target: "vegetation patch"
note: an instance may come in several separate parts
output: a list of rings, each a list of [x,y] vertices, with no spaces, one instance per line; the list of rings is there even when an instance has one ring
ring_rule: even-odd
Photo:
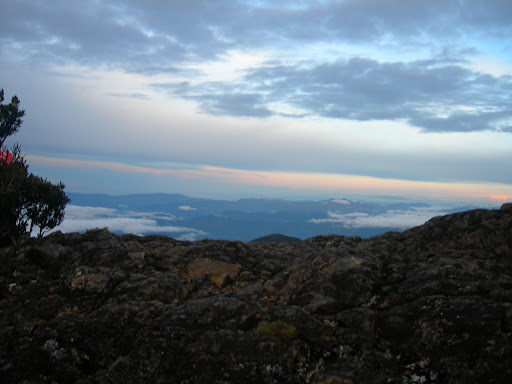
[[[298,337],[298,332],[294,324],[280,320],[279,320],[261,326],[257,328],[256,333],[257,337],[269,337],[275,339],[293,340]]]
[[[8,137],[16,133],[20,128],[25,111],[19,108],[20,101],[16,96],[12,96],[10,104],[4,103],[4,90],[0,89],[0,245],[9,245],[17,242],[20,237],[26,233],[30,234],[35,230],[40,238],[47,231],[57,226],[63,221],[65,206],[70,201],[64,192],[65,187],[63,183],[54,184],[46,179],[35,175],[28,171],[28,166],[18,144],[14,144],[11,150],[3,146]]]

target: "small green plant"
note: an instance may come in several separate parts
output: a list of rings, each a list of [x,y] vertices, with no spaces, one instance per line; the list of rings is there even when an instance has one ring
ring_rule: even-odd
[[[275,339],[293,340],[298,337],[298,332],[294,324],[280,320],[278,320],[258,327],[255,333],[259,337],[267,337]]]

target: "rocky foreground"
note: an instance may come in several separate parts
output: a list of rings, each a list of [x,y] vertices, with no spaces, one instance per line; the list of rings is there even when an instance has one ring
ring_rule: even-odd
[[[389,233],[370,239],[327,235],[289,244],[248,243],[220,241],[181,242],[163,237],[116,236],[105,230],[91,230],[84,234],[53,234],[41,240],[30,240],[18,248],[1,248],[0,305],[0,383],[406,383],[512,383],[512,204],[506,204],[499,210],[476,210],[432,219],[424,225],[402,233]]]

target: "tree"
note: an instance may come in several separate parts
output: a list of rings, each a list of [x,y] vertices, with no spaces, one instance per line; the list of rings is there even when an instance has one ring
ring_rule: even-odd
[[[60,224],[64,217],[64,212],[65,206],[69,201],[64,192],[65,185],[61,182],[56,185],[41,177],[30,174],[27,180],[27,191],[26,200],[24,206],[25,211],[24,215],[30,223],[29,234],[31,234],[34,226],[39,228],[39,236],[40,238],[47,229],[51,229]]]
[[[19,107],[20,101],[17,96],[12,96],[10,104],[3,104],[4,98],[4,91],[3,88],[0,92],[0,148],[3,148],[3,145],[7,137],[17,132],[22,122],[22,118],[26,112],[24,110],[20,110]]]
[[[11,150],[4,148],[4,143],[7,137],[17,132],[22,122],[21,118],[25,112],[19,109],[20,100],[14,95],[10,104],[3,105],[4,93],[3,88],[0,93],[0,225],[0,244],[6,244],[15,241],[21,234],[26,233],[30,235],[36,226],[39,230],[38,236],[42,236],[45,231],[53,228],[61,223],[64,217],[64,209],[69,200],[64,191],[65,186],[61,182],[56,185],[47,180],[28,172],[28,166],[17,144],[13,145]]]
[[[19,147],[16,144],[11,152],[6,150],[3,152],[9,152],[12,158],[10,162],[0,161],[0,244],[11,242],[23,232],[23,227],[20,220],[22,216],[23,211],[26,182],[28,175],[28,167],[20,151]]]

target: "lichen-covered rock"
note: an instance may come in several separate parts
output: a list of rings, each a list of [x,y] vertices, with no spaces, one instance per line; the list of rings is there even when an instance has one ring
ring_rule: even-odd
[[[321,236],[290,244],[248,243],[221,241],[180,242],[163,236],[117,236],[105,230],[93,230],[83,234],[54,233],[43,239],[32,239],[21,246],[0,249],[0,379],[2,383],[441,383],[512,383],[512,211],[507,203],[498,210],[478,210],[438,217],[403,233],[391,232],[371,239],[337,236]]]
[[[231,280],[235,279],[240,268],[240,265],[227,263],[220,260],[213,260],[205,258],[197,258],[186,266],[186,275],[191,278],[206,277],[219,287],[222,287],[228,278]]]

